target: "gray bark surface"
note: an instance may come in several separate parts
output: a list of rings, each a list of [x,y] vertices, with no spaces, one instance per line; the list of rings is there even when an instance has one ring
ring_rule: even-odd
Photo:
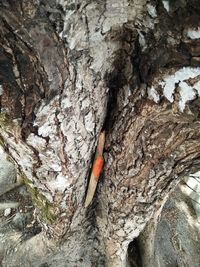
[[[200,246],[199,242],[200,234],[198,215],[195,210],[194,207],[195,202],[185,192],[182,188],[187,189],[194,194],[195,192],[190,189],[185,185],[177,186],[174,192],[170,195],[163,208],[159,216],[149,221],[144,230],[138,238],[138,243],[142,257],[142,266],[159,266],[163,267],[170,266],[187,266],[198,267],[200,260],[199,254]]]
[[[35,215],[41,224],[44,231],[19,245],[16,253],[10,253],[4,261],[4,266],[56,266],[58,261],[60,266],[127,266],[127,246],[143,229],[147,222],[159,208],[166,197],[182,177],[199,169],[200,157],[199,95],[200,91],[200,46],[198,34],[200,11],[198,1],[176,1],[166,6],[166,1],[125,0],[121,1],[14,1],[8,0],[0,2],[0,78],[1,84],[0,143],[17,166],[19,179],[25,183],[32,197],[36,210]],[[83,205],[87,189],[87,184],[98,137],[103,128],[106,132],[106,141],[104,154],[105,164],[101,180],[92,205],[86,210]],[[29,248],[33,247],[36,241],[39,245],[33,252]]]

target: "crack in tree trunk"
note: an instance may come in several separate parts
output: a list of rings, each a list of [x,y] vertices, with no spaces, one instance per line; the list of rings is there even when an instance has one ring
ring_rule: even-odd
[[[68,266],[126,266],[127,262],[127,249],[130,242],[141,232],[145,225],[177,183],[186,174],[199,170],[200,157],[199,92],[200,63],[199,39],[189,38],[189,30],[199,23],[199,7],[197,1],[185,1],[183,6],[173,7],[168,12],[161,1],[154,1],[151,6],[146,0],[120,1],[83,1],[79,3],[75,1],[29,1],[21,0],[12,4],[10,0],[0,3],[0,81],[2,85],[0,104],[0,143],[15,162],[35,202],[38,217],[43,227],[43,232],[40,236],[45,240],[41,247],[47,242],[55,254],[49,259],[46,248],[43,256],[39,251],[35,252],[38,257],[37,265],[47,262],[50,266],[59,259],[61,267],[67,262]],[[98,137],[102,129],[106,130],[105,159],[105,168],[93,202],[87,210],[83,206],[88,176]],[[23,245],[14,258],[9,257],[7,266],[14,266],[15,259],[22,254]],[[60,246],[62,253],[66,254],[63,259],[55,246]],[[34,266],[34,256],[30,254],[30,266]],[[39,236],[27,242],[28,246],[35,242]],[[58,241],[48,240],[45,232]]]

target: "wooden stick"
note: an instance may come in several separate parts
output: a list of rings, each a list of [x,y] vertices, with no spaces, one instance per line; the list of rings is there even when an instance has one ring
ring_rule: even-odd
[[[105,131],[103,131],[102,133],[101,131],[99,138],[96,150],[95,157],[92,168],[89,184],[85,201],[84,206],[86,208],[88,207],[92,200],[94,196],[99,178],[103,168],[104,163],[103,152],[105,141]]]

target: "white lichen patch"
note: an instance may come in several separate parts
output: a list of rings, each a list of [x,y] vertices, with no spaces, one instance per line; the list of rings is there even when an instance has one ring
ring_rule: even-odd
[[[122,230],[124,229],[120,229],[116,232],[116,236],[117,234],[119,237],[123,237],[127,234]]]
[[[180,96],[181,98],[179,102],[179,107],[182,112],[184,111],[186,102],[191,100],[195,99],[196,95],[196,91],[192,88],[190,87],[192,86],[187,86],[189,85],[185,82],[180,82],[179,87],[180,85],[181,90],[180,91]]]
[[[50,148],[46,149],[45,153],[40,153],[39,156],[42,163],[42,164],[41,168],[38,168],[38,173],[42,172],[46,170],[48,173],[48,171],[52,172],[57,172],[61,171],[62,167],[61,165],[61,161],[59,157],[58,156],[55,151],[56,151],[56,143],[54,149]],[[57,149],[59,149],[59,143],[57,146]]]
[[[84,119],[85,121],[85,127],[88,132],[93,132],[94,130],[95,125],[94,120],[95,122],[94,117],[94,116],[92,112],[92,111],[90,112],[86,115]]]
[[[158,103],[160,99],[160,97],[158,93],[153,86],[150,88],[148,88],[148,95],[149,99],[153,100],[155,103]]]
[[[168,0],[164,0],[163,2],[162,0],[163,5],[167,12],[169,12],[170,9],[169,2]]]
[[[187,33],[187,36],[191,39],[199,39],[200,37],[200,27],[196,28],[198,29],[189,29]]]
[[[45,122],[43,126],[39,127],[38,132],[38,134],[44,137],[47,137],[54,134],[56,131],[56,127],[57,126],[53,125],[53,122],[54,116],[51,117],[52,121],[50,120],[46,122]]]
[[[184,111],[185,107],[185,105],[188,101],[193,100],[196,96],[196,91],[198,91],[198,87],[199,83],[195,83],[195,85],[189,85],[189,83],[187,83],[187,80],[197,77],[200,73],[200,67],[195,68],[187,67],[183,67],[183,68],[177,71],[172,75],[170,75],[165,78],[161,81],[159,83],[162,87],[164,96],[172,103],[174,100],[174,95],[175,88],[176,88],[178,84],[180,89],[180,94],[179,107],[181,111]]]
[[[155,6],[151,5],[152,4],[147,4],[147,10],[149,14],[152,18],[156,18],[157,16],[157,14]]]
[[[138,34],[139,32],[139,43],[142,49],[143,52],[147,47],[146,41],[144,36],[139,30]]]
[[[6,208],[4,212],[4,216],[6,217],[11,214],[11,208]]]
[[[68,108],[69,108],[73,105],[72,104],[68,98],[67,97],[63,99],[62,98],[61,106],[63,109]]]
[[[3,95],[3,87],[0,83],[0,96]]]
[[[63,192],[68,186],[69,188],[69,180],[67,176],[65,176],[61,173],[59,173],[56,178],[57,179],[55,179],[51,181],[47,182],[47,186],[50,190],[56,192],[54,191],[59,191]]]
[[[46,140],[40,137],[35,135],[32,133],[28,136],[27,140],[27,144],[31,145],[33,147],[39,150],[45,149],[46,145]]]
[[[56,172],[60,172],[62,170],[62,166],[61,165],[56,163],[55,161],[52,165],[51,163],[51,168]]]
[[[58,107],[59,103],[58,101],[58,97],[56,97],[47,105],[41,105],[41,106],[36,115],[36,118],[34,122],[34,126],[38,126],[38,134],[44,137],[57,135],[56,134],[56,130],[57,131],[55,123],[56,117],[56,111]]]
[[[81,103],[81,107],[82,109],[89,108],[90,104],[90,102],[88,98],[84,98],[86,99],[83,99]]]
[[[79,149],[81,157],[84,157],[85,155],[88,151],[88,143],[87,145],[84,141],[80,143],[80,148]]]

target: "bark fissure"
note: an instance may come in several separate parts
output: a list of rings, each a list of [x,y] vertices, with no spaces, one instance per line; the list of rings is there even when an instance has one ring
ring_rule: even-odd
[[[162,1],[154,1],[152,6],[144,0],[122,1],[59,1],[29,1],[21,0],[14,4],[9,1],[0,4],[1,31],[0,80],[2,85],[0,122],[1,132],[0,141],[17,164],[21,174],[27,178],[33,194],[38,212],[38,217],[43,227],[43,233],[48,233],[62,243],[61,252],[68,255],[69,266],[92,266],[125,266],[128,245],[141,231],[165,197],[185,174],[199,169],[200,154],[199,95],[199,40],[188,38],[188,30],[199,23],[199,8],[196,1],[184,1],[184,5],[175,8],[170,2],[171,8],[169,12],[164,8]],[[99,134],[102,130],[106,130],[105,159],[104,171],[92,204],[86,210],[83,206],[88,177]],[[60,257],[52,239],[52,250],[56,251],[51,261],[45,253],[45,257],[38,262],[48,264]],[[169,77],[173,80],[167,91]],[[61,261],[60,266],[64,266],[65,257]],[[10,259],[8,267],[15,263]],[[51,219],[46,221],[45,216]],[[187,92],[191,90],[188,97]]]

